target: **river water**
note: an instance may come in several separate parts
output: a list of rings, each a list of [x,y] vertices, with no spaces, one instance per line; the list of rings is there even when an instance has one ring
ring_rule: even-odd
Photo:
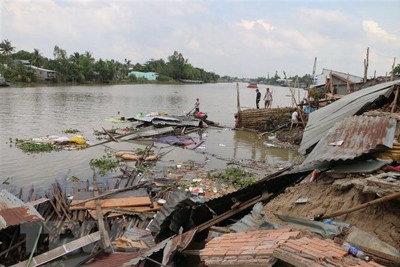
[[[124,127],[120,124],[112,123],[107,120],[112,117],[121,116],[130,117],[140,112],[146,113],[164,111],[172,115],[182,115],[193,109],[196,98],[200,98],[200,110],[207,113],[210,120],[217,122],[227,127],[223,129],[207,129],[203,135],[204,145],[200,148],[203,153],[190,154],[188,150],[176,148],[164,160],[177,162],[191,159],[201,161],[205,160],[205,152],[214,156],[208,163],[208,168],[224,168],[227,163],[216,158],[222,158],[262,160],[269,164],[288,164],[296,156],[296,152],[281,149],[266,147],[254,133],[230,130],[234,125],[234,114],[237,110],[236,83],[218,83],[216,84],[182,85],[160,85],[146,84],[140,85],[80,86],[65,86],[13,87],[0,88],[0,188],[13,187],[26,187],[45,188],[56,179],[61,180],[74,176],[84,180],[91,178],[92,174],[89,164],[91,159],[100,157],[105,154],[105,148],[100,146],[78,151],[64,151],[35,154],[28,154],[15,147],[9,140],[26,139],[50,135],[63,136],[66,129],[78,129],[83,136],[92,143],[98,142],[93,134],[94,130],[101,130],[101,128]],[[289,88],[268,86],[272,89],[274,98],[272,107],[292,106]],[[239,84],[240,92],[240,103],[243,108],[255,108],[255,90],[246,88],[246,84]],[[116,149],[132,149],[142,144],[120,143],[109,143]],[[303,98],[304,91],[294,93]],[[261,92],[265,93],[265,86],[260,86]],[[9,184],[2,184],[6,179]]]

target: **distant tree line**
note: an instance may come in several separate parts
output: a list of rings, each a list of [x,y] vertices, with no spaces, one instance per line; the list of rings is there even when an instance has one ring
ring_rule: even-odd
[[[138,63],[132,64],[130,60],[126,59],[123,63],[113,60],[105,60],[101,59],[97,60],[93,57],[91,52],[87,51],[83,54],[76,52],[70,55],[63,49],[57,46],[54,47],[53,54],[54,58],[50,59],[42,56],[37,48],[32,52],[21,50],[15,53],[15,49],[9,40],[3,40],[0,44],[0,72],[8,81],[15,82],[36,82],[37,78],[34,70],[26,67],[23,61],[29,61],[31,65],[42,68],[55,71],[57,73],[55,82],[66,83],[87,83],[92,82],[107,83],[130,82],[144,82],[144,78],[137,79],[135,76],[128,76],[130,71],[151,72],[155,72],[159,74],[157,79],[161,82],[177,81],[182,80],[200,80],[204,82],[215,82],[219,79],[219,75],[194,67],[184,58],[182,54],[176,51],[169,57],[167,62],[162,59],[156,60],[152,59],[143,64]]]

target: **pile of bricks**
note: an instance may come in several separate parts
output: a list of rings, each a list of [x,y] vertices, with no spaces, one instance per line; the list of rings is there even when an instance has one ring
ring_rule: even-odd
[[[339,266],[366,267],[373,267],[384,266],[371,261],[372,262],[367,262],[349,255],[347,251],[339,246],[331,240],[327,239],[323,240],[314,238],[303,237],[295,240],[287,240],[276,249],[274,250],[273,255],[274,257],[297,267],[335,267]]]
[[[262,230],[225,234],[209,241],[204,249],[200,251],[200,257],[205,266],[212,267],[229,267],[261,266],[272,267],[279,260],[287,263],[291,266],[302,267],[336,267],[340,266],[353,267],[382,267],[384,266],[372,261],[367,262],[349,255],[347,251],[335,243],[331,240],[323,240],[315,238],[300,237],[300,232],[294,231],[290,229],[280,229],[276,230]]]
[[[272,255],[275,248],[276,248],[290,238],[297,238],[300,234],[299,232],[288,229],[280,229],[278,230],[263,230],[235,233],[225,234],[209,241],[204,249],[200,251],[200,256],[205,265],[211,267],[234,266],[238,267],[257,266],[272,266],[277,261]]]

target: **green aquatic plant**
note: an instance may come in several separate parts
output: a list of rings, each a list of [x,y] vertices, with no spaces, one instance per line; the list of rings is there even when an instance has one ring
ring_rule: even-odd
[[[249,172],[247,172],[244,168],[228,167],[228,168],[223,171],[225,172],[218,173],[213,175],[214,178],[223,180],[231,184],[236,188],[243,188],[253,184],[257,181],[256,177],[254,177],[254,175]]]
[[[112,156],[108,155],[103,155],[101,158],[97,159],[91,159],[89,165],[98,169],[100,175],[104,176],[105,175],[109,172],[114,170],[115,169],[119,166],[119,161],[113,158]]]
[[[69,134],[75,134],[81,131],[79,131],[79,130],[71,128],[64,130],[64,133]]]
[[[25,141],[16,139],[15,143],[18,148],[19,148],[23,151],[29,153],[35,153],[48,152],[61,150],[58,147],[50,143],[37,143],[33,141]]]

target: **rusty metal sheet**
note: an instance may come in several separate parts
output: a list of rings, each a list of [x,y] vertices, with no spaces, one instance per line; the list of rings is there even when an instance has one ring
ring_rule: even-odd
[[[388,82],[375,85],[355,92],[345,96],[342,98],[324,107],[310,113],[309,119],[303,134],[303,137],[300,145],[299,152],[304,154],[322,138],[332,127],[335,123],[354,115],[370,107],[378,100],[384,98],[389,99],[394,87],[400,85],[400,80]]]
[[[194,237],[197,231],[197,229],[196,228],[184,233],[180,233],[176,236],[171,239],[166,245],[164,249],[163,254],[162,264],[166,265],[170,264],[173,257],[176,251],[183,251],[190,243]],[[181,230],[182,232],[182,227]]]
[[[302,166],[312,165],[313,163],[327,161],[325,162],[354,159],[355,158],[383,146],[390,148],[393,146],[395,130],[397,121],[393,118],[383,117],[353,116],[336,123],[325,136],[321,139],[313,150],[308,156],[303,163]]]
[[[0,229],[3,229],[13,225],[18,225],[27,222],[43,221],[44,219],[34,207],[30,203],[25,203],[12,194],[5,190],[0,190]]]

